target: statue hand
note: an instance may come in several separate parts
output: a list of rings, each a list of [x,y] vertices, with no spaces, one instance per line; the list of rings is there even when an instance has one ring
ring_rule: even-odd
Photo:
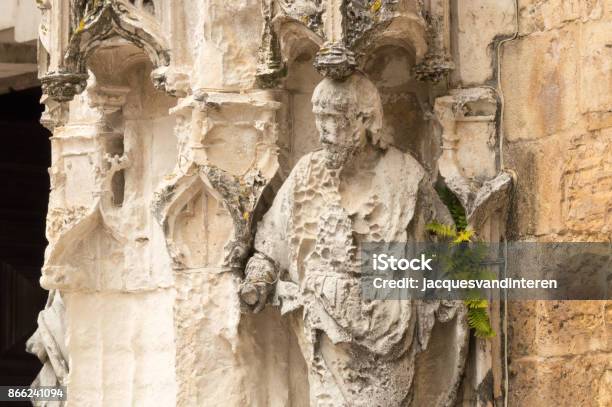
[[[240,289],[240,298],[243,304],[252,312],[257,313],[265,307],[270,291],[267,286],[260,284],[254,284],[246,281],[241,284]]]
[[[245,272],[245,278],[240,286],[239,295],[242,302],[248,309],[255,313],[261,311],[265,306],[271,293],[274,289],[277,278],[276,268],[273,262],[261,254],[257,253],[248,261]]]

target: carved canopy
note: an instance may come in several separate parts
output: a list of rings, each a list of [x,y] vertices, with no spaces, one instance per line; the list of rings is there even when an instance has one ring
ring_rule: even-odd
[[[412,71],[419,80],[439,81],[453,66],[450,59],[449,0],[418,1],[414,0],[261,0],[264,23],[259,59],[258,77],[261,87],[273,87],[284,74],[288,50],[292,46],[284,41],[288,31],[293,32],[297,39],[309,38],[320,46],[315,62],[315,67],[322,75],[339,79],[349,76],[359,66],[359,58],[378,46],[392,43],[414,51],[417,57],[417,64]]]
[[[159,24],[155,17],[155,3],[149,0],[55,0],[52,4],[50,12],[52,17],[51,26],[51,55],[47,74],[41,78],[44,93],[60,102],[69,101],[77,94],[83,91],[86,85],[87,73],[87,60],[98,47],[111,37],[120,37],[143,49],[156,68],[168,66],[170,62],[168,47],[161,33]],[[70,16],[68,20],[60,16]]]

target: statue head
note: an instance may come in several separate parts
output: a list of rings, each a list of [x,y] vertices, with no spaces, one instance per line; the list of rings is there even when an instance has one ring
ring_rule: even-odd
[[[388,146],[389,141],[382,130],[383,111],[380,96],[374,84],[362,74],[356,72],[343,81],[326,78],[321,81],[315,89],[312,97],[313,111],[315,115],[317,129],[320,135],[320,140],[327,153],[327,163],[330,168],[341,168],[349,158],[368,143],[383,149]]]

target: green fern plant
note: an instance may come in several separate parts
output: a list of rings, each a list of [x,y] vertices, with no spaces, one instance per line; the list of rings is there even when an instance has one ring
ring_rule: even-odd
[[[439,258],[443,273],[450,278],[467,280],[474,279],[485,279],[492,278],[492,274],[481,264],[486,258],[487,252],[486,247],[477,241],[473,230],[468,227],[465,211],[457,197],[446,187],[438,187],[437,191],[442,201],[447,207],[454,221],[455,225],[447,225],[434,221],[427,225],[426,229],[448,244],[450,251]],[[476,337],[483,338],[490,338],[495,336],[495,332],[492,327],[488,310],[489,303],[486,299],[482,299],[478,290],[472,290],[467,293],[467,297],[464,301],[467,308],[467,320],[469,327],[473,330]]]
[[[465,303],[468,309],[467,319],[469,327],[474,330],[475,336],[482,338],[490,338],[495,336],[495,333],[491,326],[490,318],[488,312],[488,301],[480,299],[478,300],[465,300]]]
[[[436,191],[442,201],[448,209],[454,221],[455,225],[458,230],[466,230],[468,226],[467,221],[467,217],[463,206],[459,200],[453,192],[447,187],[443,185],[436,186]]]

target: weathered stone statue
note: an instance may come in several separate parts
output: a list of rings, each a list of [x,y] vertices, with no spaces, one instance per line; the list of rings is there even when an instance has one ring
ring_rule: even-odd
[[[479,2],[367,0],[197,0],[41,0],[39,59],[45,111],[42,121],[53,133],[49,207],[46,234],[49,242],[40,285],[53,292],[29,347],[46,365],[36,384],[65,383],[70,405],[212,406],[301,407],[306,405],[439,406],[485,406],[500,402],[507,393],[501,323],[512,320],[491,302],[491,320],[500,335],[490,340],[471,338],[468,357],[464,308],[449,302],[363,301],[360,284],[360,246],[369,241],[424,241],[429,220],[451,222],[431,186],[433,179],[443,181],[464,206],[467,222],[484,241],[503,241],[512,179],[502,165],[527,143],[513,130],[505,142],[503,117],[512,117],[525,100],[500,94],[502,71],[516,79],[513,68],[524,52],[499,53],[504,37],[513,31],[514,1],[490,2],[484,15]],[[279,191],[270,211],[254,233],[271,190]],[[268,303],[281,307],[257,314],[241,313],[244,306],[258,312]],[[314,93],[317,130],[309,102],[321,74],[324,78]],[[569,203],[566,210],[580,215],[582,206]],[[521,123],[530,123],[534,109],[529,109]],[[241,276],[254,245],[255,253]]]
[[[323,148],[306,155],[297,163],[279,191],[270,209],[259,224],[255,239],[255,254],[248,262],[240,293],[243,302],[255,312],[260,311],[271,298],[290,319],[309,369],[310,400],[311,406],[392,406],[415,405],[449,405],[453,402],[464,360],[466,337],[462,319],[463,309],[455,304],[421,303],[410,301],[370,301],[363,298],[360,283],[359,247],[363,242],[426,241],[425,225],[432,220],[448,223],[452,221],[446,208],[438,198],[424,169],[412,156],[393,147],[382,126],[383,114],[380,96],[375,86],[362,74],[356,73],[343,81],[326,78],[315,88],[312,103]],[[453,344],[435,355],[447,371],[439,372],[439,362],[418,371],[418,355],[427,349],[436,318],[442,322],[454,321],[461,334],[448,335]],[[440,385],[425,384],[426,399],[418,396],[416,388],[430,380]]]
[[[38,327],[34,334],[28,340],[26,346],[28,351],[38,357],[43,366],[32,385],[35,386],[65,386],[67,381],[68,371],[68,354],[65,342],[65,307],[59,291],[51,291],[49,295],[45,309],[39,313],[38,320]],[[52,407],[61,405],[60,401],[39,402],[34,405],[50,406]]]

